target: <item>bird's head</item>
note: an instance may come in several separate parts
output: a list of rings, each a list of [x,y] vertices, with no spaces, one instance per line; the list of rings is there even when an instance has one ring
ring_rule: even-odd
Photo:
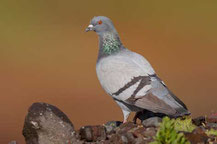
[[[91,31],[95,31],[98,35],[102,34],[106,32],[115,32],[116,34],[116,31],[112,22],[110,19],[104,16],[96,16],[98,17],[94,17],[91,21],[89,25],[86,29],[86,32]]]

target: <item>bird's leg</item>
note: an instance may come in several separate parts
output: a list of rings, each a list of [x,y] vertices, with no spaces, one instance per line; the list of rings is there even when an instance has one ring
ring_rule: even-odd
[[[141,113],[140,110],[138,113],[137,111],[133,119],[134,124],[136,124],[137,119]]]
[[[122,109],[122,110],[124,117],[123,123],[126,123],[128,118],[130,114],[130,112]]]
[[[141,120],[141,122],[146,119],[155,116],[153,114],[155,113],[145,110],[143,110],[141,111],[136,112],[136,113],[133,119],[133,121],[136,125],[136,121],[137,119]]]

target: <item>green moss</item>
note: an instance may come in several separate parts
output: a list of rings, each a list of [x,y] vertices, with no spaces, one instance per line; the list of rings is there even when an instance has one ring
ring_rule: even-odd
[[[178,131],[192,132],[196,127],[192,122],[192,119],[188,117],[184,118],[186,119],[177,118],[175,121],[175,130]]]
[[[209,130],[207,130],[206,133],[208,136],[214,135],[212,136],[217,136],[217,130],[211,129]]]
[[[176,129],[175,126],[176,120],[172,119],[170,121],[170,118],[166,117],[164,117],[162,123],[161,123],[158,131],[154,139],[155,139],[155,141],[150,143],[153,144],[190,144],[190,143],[185,137],[183,133],[179,133]]]

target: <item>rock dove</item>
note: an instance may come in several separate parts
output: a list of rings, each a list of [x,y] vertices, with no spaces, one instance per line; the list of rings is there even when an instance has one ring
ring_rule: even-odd
[[[173,117],[177,117],[190,114],[185,104],[170,91],[165,84],[156,74],[154,70],[148,61],[144,57],[137,53],[133,52],[128,49],[124,47],[114,26],[111,20],[104,16],[97,16],[92,19],[89,25],[86,29],[86,31],[95,31],[99,38],[99,49],[96,67],[96,73],[101,85],[106,92],[111,96],[120,107],[122,111],[124,116],[124,121],[122,122],[127,122],[128,117],[131,112],[136,112],[136,115],[146,110],[150,111],[154,113],[158,113]],[[137,119],[135,115],[134,120]]]

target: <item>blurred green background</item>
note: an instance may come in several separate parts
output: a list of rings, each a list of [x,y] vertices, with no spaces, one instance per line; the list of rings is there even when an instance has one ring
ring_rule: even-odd
[[[93,16],[104,15],[110,17],[113,21],[120,35],[122,41],[126,47],[141,54],[147,58],[153,66],[158,74],[175,94],[185,102],[194,116],[204,115],[217,110],[217,96],[216,92],[217,70],[217,0],[200,1],[192,0],[173,1],[147,0],[130,1],[124,0],[112,0],[108,1],[102,0],[79,1],[69,0],[6,0],[0,0],[0,99],[0,143],[7,143],[11,140],[16,140],[20,143],[24,143],[24,139],[21,133],[25,116],[28,108],[32,103],[40,101],[49,103],[57,106],[67,114],[77,129],[82,125],[97,124],[102,124],[110,120],[122,120],[122,114],[119,108],[109,96],[102,90],[96,76],[95,67],[98,49],[98,40],[95,33],[85,33],[84,30]]]

